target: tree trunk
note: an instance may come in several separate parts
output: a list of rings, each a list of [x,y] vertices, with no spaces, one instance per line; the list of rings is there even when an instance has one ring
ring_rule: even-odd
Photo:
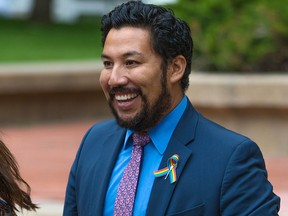
[[[30,18],[31,21],[44,22],[51,22],[51,16],[52,0],[34,0],[34,5]]]

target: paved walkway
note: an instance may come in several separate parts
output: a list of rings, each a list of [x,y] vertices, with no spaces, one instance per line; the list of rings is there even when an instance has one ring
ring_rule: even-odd
[[[32,125],[14,126],[0,128],[0,135],[14,154],[20,166],[22,175],[30,185],[32,189],[32,199],[39,204],[41,208],[37,214],[28,214],[26,215],[51,216],[62,215],[63,203],[68,175],[71,165],[79,145],[83,136],[86,131],[95,121],[78,121],[80,122],[60,123],[52,123]],[[269,178],[274,186],[274,192],[280,196],[282,200],[280,216],[288,216],[288,157],[274,158],[265,157],[266,163],[269,174]]]

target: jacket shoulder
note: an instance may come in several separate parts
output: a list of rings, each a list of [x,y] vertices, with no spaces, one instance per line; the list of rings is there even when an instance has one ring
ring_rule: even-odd
[[[110,119],[112,120],[107,120],[95,123],[90,129],[90,130],[95,131],[103,132],[107,132],[107,130],[116,129],[121,128],[117,123],[115,119]]]
[[[208,138],[212,139],[215,142],[224,144],[226,143],[230,145],[237,145],[246,141],[250,142],[254,142],[251,139],[246,136],[237,132],[227,128],[211,120],[204,117],[200,114],[199,115],[198,132],[207,134]],[[204,138],[207,137],[207,136],[203,136]]]

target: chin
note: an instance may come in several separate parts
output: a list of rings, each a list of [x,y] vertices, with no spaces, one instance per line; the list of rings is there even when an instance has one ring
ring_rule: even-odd
[[[117,118],[122,122],[127,122],[128,123],[134,120],[135,116],[136,115],[124,115],[118,114]]]

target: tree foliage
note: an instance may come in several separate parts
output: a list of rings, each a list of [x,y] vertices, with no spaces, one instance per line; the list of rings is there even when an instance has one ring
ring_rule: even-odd
[[[218,71],[261,72],[274,71],[288,71],[288,8],[284,0],[206,0],[178,0],[178,3],[166,5],[173,10],[177,16],[187,21],[191,28],[194,45],[194,60],[193,64],[195,70]]]

